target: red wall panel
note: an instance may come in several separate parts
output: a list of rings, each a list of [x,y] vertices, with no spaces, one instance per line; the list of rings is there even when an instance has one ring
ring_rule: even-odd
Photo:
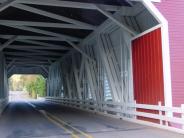
[[[161,31],[161,29],[159,28],[132,41],[132,57],[133,71],[134,93],[134,97],[137,103],[146,104],[151,104],[158,105],[159,100],[160,101],[164,104],[164,92],[163,73],[162,52]],[[154,111],[143,110],[138,110],[141,111],[147,112],[158,113]]]

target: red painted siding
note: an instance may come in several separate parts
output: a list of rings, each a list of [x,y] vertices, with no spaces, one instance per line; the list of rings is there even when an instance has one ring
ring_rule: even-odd
[[[151,104],[158,105],[159,100],[160,101],[164,104],[164,93],[163,74],[162,53],[161,34],[161,30],[160,28],[147,34],[132,41],[132,56],[133,68],[134,88],[134,97],[137,103],[146,104]],[[158,112],[154,111],[144,110],[138,110],[140,111],[149,112],[157,114]],[[139,116],[139,119],[149,120],[150,121],[154,121],[155,123],[155,120],[145,119],[147,118],[140,118]]]
[[[143,36],[136,39],[132,42],[132,48],[133,68],[134,88],[134,93],[135,99],[137,103],[150,104],[158,104],[158,101],[164,102],[164,95],[163,74],[162,54],[161,41],[161,29],[157,29],[157,30],[151,32]]]
[[[161,3],[157,3],[155,4],[156,6],[159,10],[165,17],[168,21],[169,25],[169,36],[170,46],[171,64],[171,69],[172,85],[173,105],[175,106],[179,106],[182,104],[184,104],[184,37],[183,39],[184,33],[184,0],[162,0]]]

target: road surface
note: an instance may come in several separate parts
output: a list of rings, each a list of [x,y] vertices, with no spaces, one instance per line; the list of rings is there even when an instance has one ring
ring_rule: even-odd
[[[5,111],[0,118],[0,138],[72,138],[131,138],[184,138],[184,135],[174,133],[150,127],[132,123],[121,120],[111,118],[82,111],[74,109],[63,107],[58,105],[41,102],[13,102],[8,105]]]

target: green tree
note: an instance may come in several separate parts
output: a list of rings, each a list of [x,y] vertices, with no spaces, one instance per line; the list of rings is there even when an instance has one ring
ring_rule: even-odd
[[[41,97],[44,97],[45,96],[46,86],[46,82],[44,77],[40,75],[37,77],[37,78],[35,83],[36,87],[37,94]]]
[[[45,96],[46,86],[45,87],[46,83],[44,82],[46,82],[43,76],[39,75],[37,75],[35,80],[28,81],[26,84],[26,89],[29,93],[29,94],[32,98],[36,98],[37,97],[37,93],[40,97],[44,97]]]
[[[44,97],[45,96],[46,86],[46,81],[44,77],[40,75],[13,75],[9,80],[9,87],[11,91],[27,91],[32,98],[36,98],[38,94],[40,97]]]

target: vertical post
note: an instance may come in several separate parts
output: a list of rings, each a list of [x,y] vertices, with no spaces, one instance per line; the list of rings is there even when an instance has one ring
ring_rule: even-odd
[[[162,112],[161,107],[162,109],[162,105],[161,101],[158,102],[159,110],[159,116],[162,116]],[[160,119],[160,125],[163,125],[163,120]]]
[[[182,112],[181,117],[184,121],[184,104],[182,104],[181,107]],[[184,124],[182,124],[182,129],[184,129]]]
[[[134,108],[135,114],[137,112],[136,105],[136,103],[137,105],[136,100],[134,100]],[[137,119],[137,118],[136,114],[134,118]]]

